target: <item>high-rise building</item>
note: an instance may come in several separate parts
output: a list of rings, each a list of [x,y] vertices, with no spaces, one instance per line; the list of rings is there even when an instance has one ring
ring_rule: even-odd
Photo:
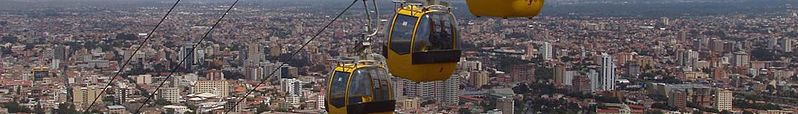
[[[612,56],[606,53],[602,53],[601,70],[601,89],[605,91],[610,91],[615,89],[615,82],[617,79],[615,71],[616,66],[614,62],[613,61]]]
[[[216,69],[212,69],[210,70],[209,70],[206,76],[207,79],[208,77],[208,80],[225,80],[225,78],[223,72],[223,71]]]
[[[783,38],[781,45],[782,44],[781,48],[782,46],[782,51],[785,52],[792,52],[793,48],[793,43],[796,42],[792,39],[788,38]]]
[[[440,96],[443,104],[448,105],[455,106],[453,105],[458,105],[459,101],[460,91],[460,75],[454,74],[448,79],[442,82],[443,83],[442,88],[444,92],[443,96]]]
[[[732,58],[731,64],[736,67],[748,68],[749,66],[749,61],[750,57],[748,53],[742,52],[735,52]]]
[[[193,93],[197,94],[204,93],[211,93],[217,95],[222,98],[229,96],[230,88],[228,87],[230,87],[227,81],[219,80],[200,80],[202,81],[197,81],[194,87],[193,88]]]
[[[515,65],[512,67],[512,71],[510,71],[510,75],[512,79],[512,82],[518,83],[525,82],[532,82],[535,80],[534,77],[534,67],[528,64],[521,64],[519,65]]]
[[[723,53],[724,51],[724,46],[725,42],[723,40],[719,39],[713,38],[711,42],[710,47],[711,51],[719,53]]]
[[[263,67],[258,67],[258,65],[256,64],[249,64],[244,67],[244,71],[243,73],[245,77],[250,80],[262,80],[263,78],[264,71]]]
[[[683,52],[682,52],[679,63],[682,66],[693,66],[693,64],[699,60],[699,53],[696,51],[691,50],[687,50]]]
[[[461,65],[462,67],[461,69],[468,71],[482,71],[482,63],[479,61],[465,61],[460,63],[463,65]]]
[[[183,90],[179,87],[164,87],[160,89],[159,88],[158,95],[159,99],[162,99],[174,104],[175,103],[180,103],[181,97],[180,92]]]
[[[260,49],[260,44],[258,43],[250,43],[247,47],[247,60],[251,63],[259,63],[262,55]]]
[[[670,92],[671,95],[668,100],[668,105],[672,107],[675,107],[679,109],[684,109],[687,105],[686,106],[687,100],[687,92],[680,90],[675,90],[672,92]]]
[[[284,79],[280,79],[280,82],[282,91],[286,92],[285,98],[287,103],[293,107],[299,107],[304,102],[300,100],[303,96],[302,91],[301,81],[298,80],[294,78],[282,78]]]
[[[583,93],[587,93],[591,92],[591,81],[589,77],[585,76],[576,76],[573,81],[574,82],[573,87],[574,91],[580,92]]]
[[[137,85],[138,84],[140,84],[147,85],[152,83],[152,75],[146,74],[144,75],[139,75],[135,77]]]
[[[67,47],[63,45],[59,45],[55,46],[55,47],[53,51],[54,52],[53,57],[54,55],[53,59],[64,60],[66,60],[67,56]]]
[[[102,87],[91,85],[93,86],[88,86],[84,87],[80,86],[73,87],[72,92],[72,101],[77,108],[75,109],[84,109],[89,106],[92,102],[95,102],[96,97],[101,95],[100,92],[101,92],[103,88]],[[96,101],[99,102],[103,102],[101,101]],[[97,105],[99,104],[94,104]]]
[[[711,107],[712,105],[712,95],[713,93],[711,88],[695,88],[689,91],[688,90],[689,97],[688,101],[689,101],[697,106],[706,107]]]
[[[534,51],[535,49],[533,44],[529,44],[526,46],[525,55],[527,58],[531,58],[537,53]]]
[[[626,72],[628,73],[626,75],[630,78],[636,78],[641,74],[640,65],[636,62],[632,62],[630,63],[626,66],[627,68]]]
[[[556,86],[560,86],[564,85],[564,79],[566,70],[566,66],[563,64],[556,64],[553,70],[554,74],[554,85]]]
[[[409,98],[418,97],[424,100],[433,100],[441,102],[444,105],[455,105],[459,102],[460,90],[459,86],[460,78],[459,74],[453,74],[449,79],[441,81],[426,82],[416,83],[405,79],[401,79],[396,83],[402,83],[402,88],[396,88],[399,89],[403,89],[403,95]]]
[[[594,69],[590,69],[587,75],[589,77],[590,81],[590,88],[591,92],[596,92],[601,91],[602,85],[602,79],[598,72]]]
[[[128,88],[127,84],[123,83],[120,83],[115,90],[114,99],[115,104],[120,105],[127,102],[127,99],[130,93],[130,89]]]
[[[469,84],[473,87],[476,88],[480,88],[485,85],[488,84],[489,79],[488,74],[489,76],[489,72],[485,71],[480,71],[482,72],[471,72]]]
[[[542,59],[546,61],[551,60],[553,56],[553,52],[551,51],[553,51],[551,43],[548,42],[544,42],[542,46],[541,45],[540,54]]]
[[[715,97],[714,102],[715,100],[714,106],[717,110],[721,111],[725,110],[730,111],[732,110],[733,92],[729,90],[723,89],[717,89],[715,95],[716,93]]]
[[[563,79],[563,83],[561,83],[565,86],[571,86],[573,85],[573,81],[576,74],[577,76],[578,72],[576,71],[565,71],[565,73]]]
[[[189,43],[187,43],[182,46],[179,52],[178,61],[183,61],[182,65],[181,63],[181,68],[186,71],[193,71],[193,66],[192,68],[195,59],[194,58],[194,50],[193,44]]]
[[[496,108],[500,110],[501,110],[502,114],[514,114],[515,110],[514,104],[514,100],[513,98],[503,97],[504,98],[499,98],[496,102]]]
[[[193,64],[196,65],[202,65],[206,63],[205,60],[206,55],[206,51],[203,49],[196,49],[196,54],[194,54],[194,59]]]

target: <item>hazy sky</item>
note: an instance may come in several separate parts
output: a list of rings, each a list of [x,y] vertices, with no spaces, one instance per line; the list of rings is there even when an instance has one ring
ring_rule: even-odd
[[[542,15],[559,16],[581,15],[598,16],[651,16],[655,17],[662,16],[691,16],[714,15],[755,14],[766,14],[784,12],[791,9],[795,10],[793,4],[798,5],[798,0],[547,0]],[[69,8],[86,7],[109,8],[127,8],[150,7],[167,7],[172,4],[175,0],[0,0],[0,11],[8,11],[38,9],[50,9]],[[332,7],[336,5],[347,5],[352,0],[241,0],[240,7],[256,6],[261,7],[292,6],[306,6],[312,8],[321,8]],[[230,4],[235,0],[182,0],[181,4],[204,3]],[[467,13],[466,6],[461,3],[466,0],[448,0],[454,2],[460,13]],[[390,6],[390,0],[381,0],[385,7]]]

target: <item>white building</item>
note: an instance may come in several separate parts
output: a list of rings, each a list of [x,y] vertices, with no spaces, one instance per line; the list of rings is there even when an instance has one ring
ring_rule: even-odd
[[[794,40],[789,38],[783,38],[782,44],[781,48],[782,46],[782,51],[785,52],[792,52],[793,48],[793,44]]]
[[[602,53],[601,68],[601,82],[602,84],[601,89],[605,91],[609,91],[614,90],[615,86],[615,82],[617,78],[616,75],[615,70],[616,66],[613,60],[612,56],[606,53]]]
[[[203,80],[201,81],[197,81],[197,82],[193,88],[193,92],[196,94],[207,93],[211,93],[221,98],[225,98],[229,96],[230,86],[227,81],[219,80],[215,80],[211,81],[207,80]]]
[[[579,72],[575,71],[566,71],[564,74],[563,81],[563,85],[569,86],[573,85],[573,82],[572,84],[574,76]]]
[[[592,69],[591,68],[587,74],[587,75],[590,79],[590,83],[591,87],[590,88],[591,92],[596,92],[600,90],[601,90],[601,86],[602,86],[600,82],[601,82],[601,78],[599,74],[596,70]]]
[[[551,60],[553,55],[552,51],[553,51],[551,44],[552,43],[546,42],[544,42],[542,46],[540,51],[541,57],[544,60]]]
[[[424,100],[433,100],[441,102],[444,105],[456,105],[459,101],[460,91],[459,87],[460,81],[460,74],[453,74],[448,80],[428,82],[417,83],[404,79],[398,79],[401,81],[397,81],[398,85],[396,89],[403,89],[401,95],[404,97],[411,98],[418,97]]]
[[[714,101],[715,101],[714,106],[717,110],[721,111],[725,110],[732,111],[732,105],[733,95],[732,91],[727,90],[723,89],[718,89],[720,90],[716,90],[716,93]]]
[[[285,93],[286,91],[286,102],[290,105],[294,107],[300,107],[302,103],[301,98],[303,97],[302,88],[302,81],[298,80],[294,78],[287,79],[283,78],[284,79],[280,79],[281,88]]]
[[[181,97],[180,93],[182,90],[181,88],[177,87],[164,87],[160,89],[159,88],[158,95],[159,99],[163,99],[170,102],[171,103],[175,104],[176,103],[180,103],[181,99]]]

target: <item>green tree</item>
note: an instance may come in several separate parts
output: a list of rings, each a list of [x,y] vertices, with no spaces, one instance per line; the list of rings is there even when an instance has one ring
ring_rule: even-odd
[[[472,111],[468,109],[470,108],[460,108],[458,111],[459,114],[473,114],[473,112],[470,112]]]
[[[264,104],[260,104],[257,108],[257,114],[258,114],[268,111],[269,109],[268,105]]]
[[[733,113],[727,110],[724,110],[719,113],[721,114],[733,114]]]
[[[6,108],[7,108],[9,113],[32,113],[34,112],[30,109],[26,107],[20,105],[19,103],[15,102],[9,102],[11,103],[7,103],[2,106]]]
[[[59,104],[58,109],[54,111],[58,114],[80,114],[80,112],[74,109],[76,108],[71,104],[65,103],[61,103],[63,104]]]
[[[167,105],[171,105],[172,103],[164,99],[157,99],[155,102],[156,105],[161,105],[162,106]]]
[[[696,110],[691,113],[693,114],[703,114],[703,111]]]

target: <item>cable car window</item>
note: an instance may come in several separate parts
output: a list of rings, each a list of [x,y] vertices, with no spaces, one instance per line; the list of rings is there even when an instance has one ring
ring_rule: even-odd
[[[454,21],[453,17],[447,13],[430,13],[423,16],[422,22],[419,26],[419,30],[417,35],[425,35],[424,37],[419,37],[417,36],[416,41],[417,45],[414,51],[418,51],[423,52],[430,50],[450,50],[454,48],[454,44],[455,40],[454,40],[456,36],[453,31],[454,29],[453,25]],[[422,31],[421,28],[427,29]],[[424,45],[426,47],[420,47]],[[422,38],[423,40],[418,41]],[[419,46],[418,44],[423,44]]]
[[[391,39],[389,46],[394,51],[400,54],[406,54],[410,52],[411,41],[412,39],[413,30],[418,18],[410,16],[404,15],[397,15],[396,18],[393,23],[393,28],[390,37],[390,41]]]
[[[350,73],[342,72],[335,72],[332,78],[329,92],[330,98],[330,102],[333,106],[340,107],[344,106],[345,104],[345,100],[346,86]]]
[[[351,80],[351,82],[349,90],[349,104],[357,104],[363,102],[361,98],[364,97],[370,97],[372,93],[371,88],[372,90],[371,81],[371,73],[368,72],[370,72],[372,68],[364,68],[356,70]]]
[[[416,31],[413,48],[414,52],[426,52],[432,44],[431,44],[429,40],[430,28],[432,28],[431,24],[428,23],[430,22],[429,15],[424,15],[418,25],[418,27]]]
[[[373,69],[374,71],[372,76],[373,80],[372,80],[374,88],[375,95],[374,96],[374,101],[385,101],[390,100],[390,93],[389,84],[387,81],[387,75],[388,75],[385,70],[377,69]]]

